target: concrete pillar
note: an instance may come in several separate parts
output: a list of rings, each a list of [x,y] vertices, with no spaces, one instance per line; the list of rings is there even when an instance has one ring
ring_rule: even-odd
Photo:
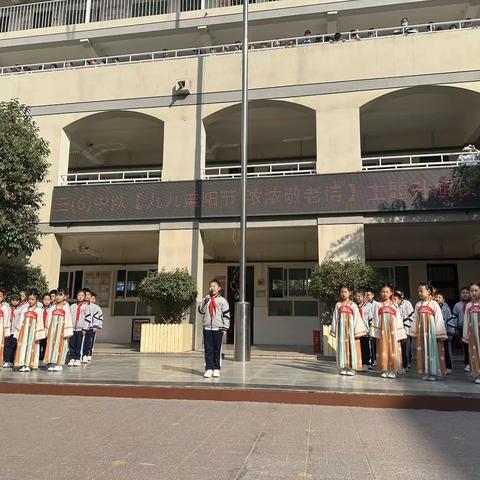
[[[359,116],[359,110],[356,106],[355,108],[349,108],[317,110],[316,118],[317,140],[317,173],[335,173],[361,171],[360,117]]]
[[[47,279],[48,285],[50,289],[57,288],[58,286],[61,258],[61,241],[53,234],[46,234],[41,240],[42,244],[40,248],[32,253],[30,260],[31,266],[40,266]]]
[[[160,271],[163,267],[167,270],[173,270],[177,268],[185,268],[191,273],[192,277],[196,280],[198,293],[197,300],[197,304],[201,301],[203,290],[203,278],[204,248],[202,236],[199,227],[181,228],[163,228],[161,225],[159,235],[159,248],[158,267]],[[202,328],[201,319],[196,309],[190,313],[190,321],[195,324],[194,335],[192,342],[193,347],[198,349],[202,344]]]
[[[164,147],[162,173],[162,179],[166,181],[199,179],[205,162],[205,131],[201,117],[201,112],[200,107],[192,106],[172,109],[165,121],[164,128]]]
[[[326,260],[358,260],[365,261],[365,251],[364,228],[363,223],[343,223],[327,224],[323,223],[318,225],[318,258],[320,263]]]

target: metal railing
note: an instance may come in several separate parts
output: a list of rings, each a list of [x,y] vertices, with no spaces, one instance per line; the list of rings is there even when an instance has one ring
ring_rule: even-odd
[[[95,68],[106,66],[167,60],[236,53],[241,52],[242,44],[238,41],[234,43],[205,47],[199,47],[138,53],[125,55],[117,55],[68,60],[55,61],[40,63],[0,67],[0,75],[24,74],[55,70],[62,70],[78,68]],[[457,29],[470,29],[480,27],[480,19],[467,20],[431,24],[413,25],[406,27],[394,27],[359,31],[353,30],[346,33],[315,35],[249,42],[249,49],[256,50],[268,50],[284,48],[304,47],[342,42],[354,42],[364,40],[371,40],[401,35],[408,35],[415,34],[420,35],[436,33],[447,29],[441,26],[448,26],[448,31],[452,31],[451,25]],[[0,32],[2,24],[1,9],[0,9]]]
[[[68,185],[79,185],[102,184],[132,183],[149,182],[157,182],[161,181],[161,174],[163,172],[159,169],[153,169],[149,170],[136,170],[114,171],[86,172],[70,173],[66,175],[62,175],[60,179],[60,184],[65,186]]]
[[[9,6],[0,8],[0,33],[24,30],[73,25],[85,23],[124,19],[184,12],[242,5],[242,0],[53,0],[51,1]],[[275,0],[250,0],[251,3],[261,3]]]
[[[362,171],[392,170],[412,169],[429,168],[452,167],[475,164],[480,161],[480,155],[475,153],[467,152],[445,152],[440,153],[427,153],[391,156],[367,157],[362,158]]]
[[[265,163],[249,164],[247,167],[247,177],[272,177],[298,175],[311,175],[316,174],[316,161],[302,161],[298,162],[279,162]],[[239,163],[229,165],[209,166],[204,169],[202,173],[202,179],[233,178],[239,178],[241,175],[241,168]]]

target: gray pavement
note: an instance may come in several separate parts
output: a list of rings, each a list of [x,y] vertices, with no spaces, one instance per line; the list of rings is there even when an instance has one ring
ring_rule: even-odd
[[[361,373],[354,377],[343,377],[337,374],[334,360],[309,358],[300,359],[263,358],[253,360],[245,365],[228,360],[223,361],[221,379],[206,379],[202,377],[204,366],[202,357],[183,357],[136,354],[138,355],[95,355],[91,364],[75,367],[66,367],[63,373],[40,371],[22,373],[0,368],[0,382],[31,383],[65,383],[111,385],[129,385],[193,387],[261,388],[289,390],[310,390],[328,392],[420,394],[463,395],[478,396],[480,401],[480,385],[474,384],[470,376],[463,372],[463,365],[459,363],[455,365],[455,374],[440,382],[424,382],[414,371],[396,380],[382,379],[378,372]]]
[[[3,445],[0,450],[0,480],[7,480],[124,480],[238,480],[335,479],[462,480],[479,479],[480,413],[375,409],[248,403],[13,395],[0,395],[0,421]]]

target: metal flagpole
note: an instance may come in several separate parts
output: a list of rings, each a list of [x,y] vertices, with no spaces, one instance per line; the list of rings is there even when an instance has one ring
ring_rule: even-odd
[[[235,307],[235,350],[234,357],[235,361],[245,362],[250,360],[250,305],[246,300],[246,193],[248,150],[248,6],[249,0],[243,0],[243,34],[242,57],[242,105],[241,128],[241,208],[240,231],[240,298]]]

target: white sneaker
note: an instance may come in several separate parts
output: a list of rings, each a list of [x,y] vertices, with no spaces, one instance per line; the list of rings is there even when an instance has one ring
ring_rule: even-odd
[[[31,370],[28,367],[24,366],[20,367],[19,370],[21,372],[26,372]]]
[[[451,369],[447,369],[446,371],[447,375],[451,375],[453,372],[453,370]]]
[[[364,372],[368,372],[369,370],[369,366],[367,365],[363,365],[362,367],[362,371]]]
[[[53,372],[54,370],[55,372],[55,368],[51,366],[46,370]]]
[[[429,376],[428,377],[428,381],[436,381],[437,379],[435,376],[431,375]]]
[[[87,360],[89,363],[92,359],[92,356],[87,356]]]
[[[214,371],[213,369],[213,377],[220,377],[220,370],[215,369]]]
[[[68,364],[68,366],[74,366],[75,364],[75,360],[73,359],[71,359]]]
[[[58,372],[64,371],[63,370],[63,366],[59,365],[58,365],[54,367],[53,366],[53,371]]]
[[[381,375],[382,378],[387,378],[387,374],[388,376],[387,372],[383,372]]]
[[[9,362],[4,362],[3,364],[3,368],[9,368]]]
[[[466,365],[464,369],[464,372],[469,373],[470,373],[471,370],[470,365]]]
[[[429,375],[424,375],[422,378],[422,380],[426,381],[429,380]]]
[[[88,363],[88,358],[87,356],[83,356],[82,361],[82,363]]]
[[[211,378],[213,375],[213,370],[209,369],[210,370],[206,370],[204,374],[204,378]]]
[[[397,376],[394,372],[390,372],[387,374],[387,378],[393,379],[397,378]]]
[[[81,361],[77,359],[78,360],[75,360],[73,365],[76,366],[81,366],[82,361],[81,363]]]
[[[355,376],[356,374],[357,373],[353,370],[350,369],[346,371],[346,375],[349,376]]]
[[[480,384],[480,377],[479,377],[475,379],[474,383],[479,384]]]
[[[340,369],[340,375],[347,375],[347,371],[346,369],[342,369],[341,371]]]

